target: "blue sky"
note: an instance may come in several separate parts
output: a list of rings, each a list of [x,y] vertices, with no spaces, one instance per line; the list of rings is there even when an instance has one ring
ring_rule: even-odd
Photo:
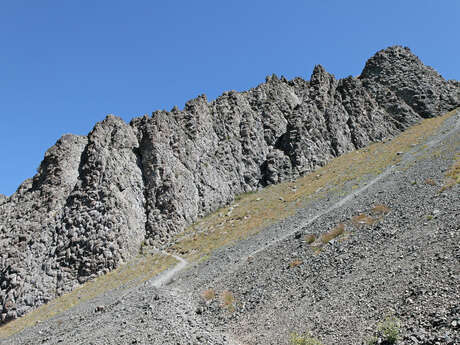
[[[245,90],[263,82],[266,76],[275,73],[289,78],[300,76],[308,79],[315,64],[320,64],[338,77],[360,74],[366,60],[377,51],[393,44],[409,46],[425,63],[434,67],[447,79],[460,79],[460,54],[459,35],[460,1],[334,1],[280,0],[182,1],[83,1],[14,0],[0,2],[0,193],[11,195],[23,180],[34,175],[45,152],[64,133],[87,134],[96,122],[112,112],[126,120],[159,109],[170,109],[175,105],[182,107],[187,100],[204,93],[212,100],[226,90]]]

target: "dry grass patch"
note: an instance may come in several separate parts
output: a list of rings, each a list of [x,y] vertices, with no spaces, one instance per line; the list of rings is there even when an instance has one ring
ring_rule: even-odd
[[[352,219],[352,223],[357,227],[363,226],[366,225],[372,225],[375,221],[375,219],[365,214],[360,214],[358,215],[353,217]]]
[[[290,268],[294,268],[301,265],[304,262],[298,259],[297,259],[295,260],[291,262],[290,262],[289,266]]]
[[[312,244],[317,239],[317,235],[315,234],[309,234],[305,236],[304,239],[307,244]]]
[[[382,204],[377,204],[379,205],[376,205],[372,208],[371,213],[377,215],[383,215],[388,214],[391,210],[390,208]]]
[[[208,301],[212,300],[216,298],[216,294],[215,290],[211,289],[210,289],[203,291],[202,296],[204,300]]]
[[[322,244],[326,244],[330,242],[332,240],[343,234],[345,230],[345,225],[342,223],[341,223],[328,232],[322,235],[320,239]]]
[[[456,158],[453,164],[450,169],[449,169],[445,175],[446,178],[444,183],[441,189],[441,192],[449,188],[451,188],[455,185],[460,183],[460,153],[456,153]]]
[[[305,332],[307,333],[300,334],[296,333],[292,333],[291,335],[289,344],[292,345],[323,345],[321,341],[318,339],[312,336],[310,332]]]
[[[435,186],[437,185],[435,181],[433,179],[429,178],[425,179],[425,184],[432,185],[430,186]]]
[[[191,261],[198,260],[202,257],[208,255],[216,249],[254,235],[266,227],[292,215],[299,209],[305,207],[314,200],[322,197],[328,192],[335,191],[341,193],[345,184],[352,180],[357,182],[362,178],[367,178],[380,173],[388,167],[397,164],[402,156],[397,152],[406,152],[412,149],[412,145],[422,142],[436,130],[449,117],[456,112],[451,112],[443,116],[424,120],[420,124],[413,126],[393,139],[384,143],[376,143],[362,149],[350,152],[329,161],[327,165],[316,170],[296,180],[270,186],[256,193],[252,192],[246,193],[236,197],[237,201],[232,205],[223,208],[198,221],[184,232],[176,236],[175,243],[171,250],[177,253],[185,253],[186,258]]]
[[[222,292],[221,297],[221,306],[230,312],[234,312],[235,308],[235,299],[233,293],[230,291],[226,290]]]
[[[140,256],[113,271],[98,277],[80,286],[72,291],[57,298],[41,306],[20,318],[12,321],[0,328],[0,338],[5,338],[37,323],[42,322],[67,310],[83,302],[88,301],[109,291],[119,289],[123,290],[133,286],[138,285],[155,276],[177,262],[173,257],[156,254],[150,254],[145,256]]]

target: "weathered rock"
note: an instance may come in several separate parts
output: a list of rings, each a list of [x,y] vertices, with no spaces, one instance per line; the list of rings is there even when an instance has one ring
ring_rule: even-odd
[[[236,195],[299,176],[325,164],[330,159],[349,151],[392,136],[424,117],[436,116],[460,105],[459,84],[455,81],[446,81],[433,69],[426,66],[406,48],[391,47],[378,53],[368,61],[361,75],[338,80],[321,66],[316,66],[309,81],[298,78],[289,81],[275,76],[267,77],[266,82],[246,92],[228,91],[212,102],[201,96],[188,102],[183,110],[159,111],[152,115],[133,119],[129,125],[113,115],[97,124],[87,137],[66,135],[48,150],[36,176],[25,181],[10,198],[0,195],[0,312],[3,322],[18,316],[91,278],[112,270],[137,252],[141,242],[146,239],[159,246],[167,244],[169,239],[197,219],[232,201]]]
[[[379,51],[372,58],[368,60],[362,73],[359,78],[363,81],[365,86],[376,83],[382,91],[387,89],[391,91],[418,114],[423,117],[433,117],[440,113],[450,110],[458,104],[459,100],[459,96],[458,85],[445,81],[433,68],[426,66],[406,47],[391,47],[391,48]]]
[[[68,197],[78,180],[78,170],[82,153],[87,143],[87,138],[73,135],[65,135],[52,147],[47,151],[35,177],[24,181],[15,193],[4,203],[0,207],[0,311],[3,319],[7,321],[13,317],[19,316],[26,312],[30,307],[35,307],[55,297],[55,292],[50,297],[49,290],[53,291],[56,285],[55,274],[57,266],[55,253],[56,241],[56,227],[61,221],[64,206]]]
[[[88,136],[88,143],[83,152],[79,170],[80,174],[76,185],[68,197],[64,208],[61,223],[56,226],[56,253],[60,266],[71,268],[72,278],[83,282],[91,277],[115,268],[122,262],[138,251],[140,244],[145,237],[144,188],[139,158],[137,154],[138,143],[133,129],[117,117],[109,116],[97,125]],[[67,290],[66,281],[70,278],[65,276],[69,271],[62,271],[63,278],[58,281],[59,290]]]

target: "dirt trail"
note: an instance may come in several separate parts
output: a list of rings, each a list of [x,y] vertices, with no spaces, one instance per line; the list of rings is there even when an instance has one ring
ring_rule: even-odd
[[[170,283],[174,276],[185,268],[189,263],[188,261],[176,255],[168,253],[164,251],[161,252],[165,255],[166,255],[170,256],[179,261],[174,267],[163,272],[149,281],[147,285],[154,286],[152,287],[159,288]]]

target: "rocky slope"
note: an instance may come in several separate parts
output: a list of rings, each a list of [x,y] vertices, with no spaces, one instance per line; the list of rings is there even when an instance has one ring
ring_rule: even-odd
[[[298,78],[289,81],[275,76],[268,77],[266,82],[246,92],[228,92],[210,103],[202,96],[188,102],[183,110],[175,108],[170,112],[160,111],[133,120],[128,125],[117,117],[109,116],[101,122],[85,137],[66,135],[47,151],[36,175],[23,183],[10,198],[0,197],[0,306],[1,322],[6,322],[98,275],[108,272],[130,258],[144,240],[159,247],[198,218],[232,201],[235,195],[305,174],[341,154],[393,136],[424,117],[436,116],[460,105],[458,82],[446,81],[433,69],[424,65],[408,48],[391,47],[379,52],[367,62],[361,76],[337,80],[320,66],[316,66],[309,81]]]
[[[264,229],[255,235],[215,250],[203,261],[197,261],[174,275],[173,280],[159,287],[163,276],[155,277],[141,285],[107,292],[47,319],[39,317],[40,323],[32,322],[21,332],[5,337],[0,327],[0,343],[7,345],[33,344],[123,345],[127,344],[248,345],[269,344],[288,345],[291,332],[302,333],[308,331],[324,345],[349,344],[367,344],[387,315],[393,315],[400,326],[398,345],[457,345],[460,339],[459,276],[460,183],[443,188],[460,149],[460,110],[455,115],[438,122],[432,121],[419,127],[418,132],[429,131],[429,136],[406,134],[386,143],[373,146],[380,151],[391,151],[397,158],[379,173],[351,178],[346,185],[320,192],[295,214]],[[345,233],[327,242],[318,250],[318,243],[306,241],[312,234],[323,235],[342,223],[345,227]],[[246,195],[238,201],[240,206],[259,203],[270,194],[266,190],[253,195]],[[375,151],[371,147],[346,156],[359,165],[359,155]],[[406,146],[398,156],[392,147],[403,138]],[[371,222],[361,222],[360,213],[373,218]],[[27,317],[9,323],[5,328],[19,324]],[[387,344],[381,335],[374,344]],[[326,168],[310,175],[327,174]],[[337,159],[328,168],[337,169]],[[374,161],[386,160],[380,154]],[[295,183],[299,185],[306,179],[298,179]]]

